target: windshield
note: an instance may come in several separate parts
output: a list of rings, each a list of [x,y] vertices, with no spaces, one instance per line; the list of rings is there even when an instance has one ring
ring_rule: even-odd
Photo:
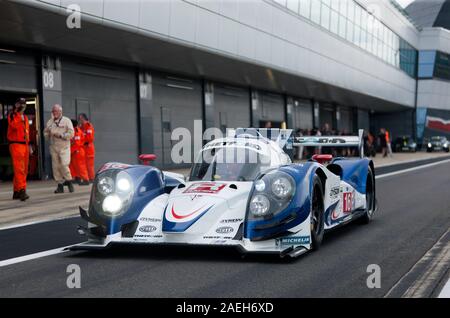
[[[201,162],[197,161],[192,168],[189,181],[251,181],[255,180],[259,173],[270,167],[270,158],[251,149],[239,148],[223,148],[208,150],[209,154],[201,153],[202,157]]]
[[[432,137],[431,140],[434,141],[441,141],[442,137],[436,136],[434,137]]]

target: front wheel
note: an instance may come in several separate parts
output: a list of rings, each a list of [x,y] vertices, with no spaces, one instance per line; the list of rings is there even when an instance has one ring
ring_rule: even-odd
[[[361,218],[361,220],[363,224],[367,224],[372,220],[375,210],[375,187],[372,169],[370,168],[369,167],[366,183],[366,209],[365,213]]]
[[[323,197],[322,184],[320,179],[318,175],[315,175],[313,181],[312,201],[311,206],[311,250],[318,250],[322,242],[324,234],[324,202]]]

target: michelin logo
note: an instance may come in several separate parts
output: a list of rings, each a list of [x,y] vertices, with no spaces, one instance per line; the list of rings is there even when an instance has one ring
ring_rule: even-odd
[[[299,236],[297,237],[286,237],[281,239],[280,241],[281,245],[299,245],[310,244],[310,237],[308,236]]]

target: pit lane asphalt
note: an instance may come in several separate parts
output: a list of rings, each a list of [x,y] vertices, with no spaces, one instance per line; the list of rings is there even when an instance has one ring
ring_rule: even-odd
[[[450,162],[383,178],[377,180],[378,213],[370,225],[351,224],[326,235],[322,248],[318,252],[308,253],[293,261],[280,260],[272,256],[249,256],[243,259],[234,250],[217,248],[159,247],[122,247],[100,252],[67,252],[0,268],[0,297],[119,297],[332,297],[382,297],[433,245],[450,226]],[[79,242],[74,230],[80,222],[78,218],[32,225],[26,227],[0,231],[0,259],[8,258]],[[69,264],[78,264],[81,268],[81,289],[68,289],[66,285],[67,274],[66,269]],[[381,289],[370,289],[366,287],[367,267],[370,263],[381,266]]]

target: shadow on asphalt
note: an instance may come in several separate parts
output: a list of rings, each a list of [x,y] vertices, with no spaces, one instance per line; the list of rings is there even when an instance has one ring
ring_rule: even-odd
[[[288,264],[300,261],[311,254],[317,252],[308,252],[296,258],[286,257],[282,258],[274,254],[241,254],[236,248],[230,247],[196,246],[164,245],[148,245],[142,244],[138,245],[128,244],[118,244],[104,250],[86,251],[75,252],[65,256],[69,258],[79,258],[102,259],[107,260],[112,259],[116,260],[123,259],[140,259],[186,261],[219,262],[237,262],[260,263]],[[339,241],[355,232],[363,232],[365,227],[356,221],[326,233],[322,245],[323,249],[328,248],[333,245],[338,245]],[[339,246],[334,246],[333,248],[339,248]]]

